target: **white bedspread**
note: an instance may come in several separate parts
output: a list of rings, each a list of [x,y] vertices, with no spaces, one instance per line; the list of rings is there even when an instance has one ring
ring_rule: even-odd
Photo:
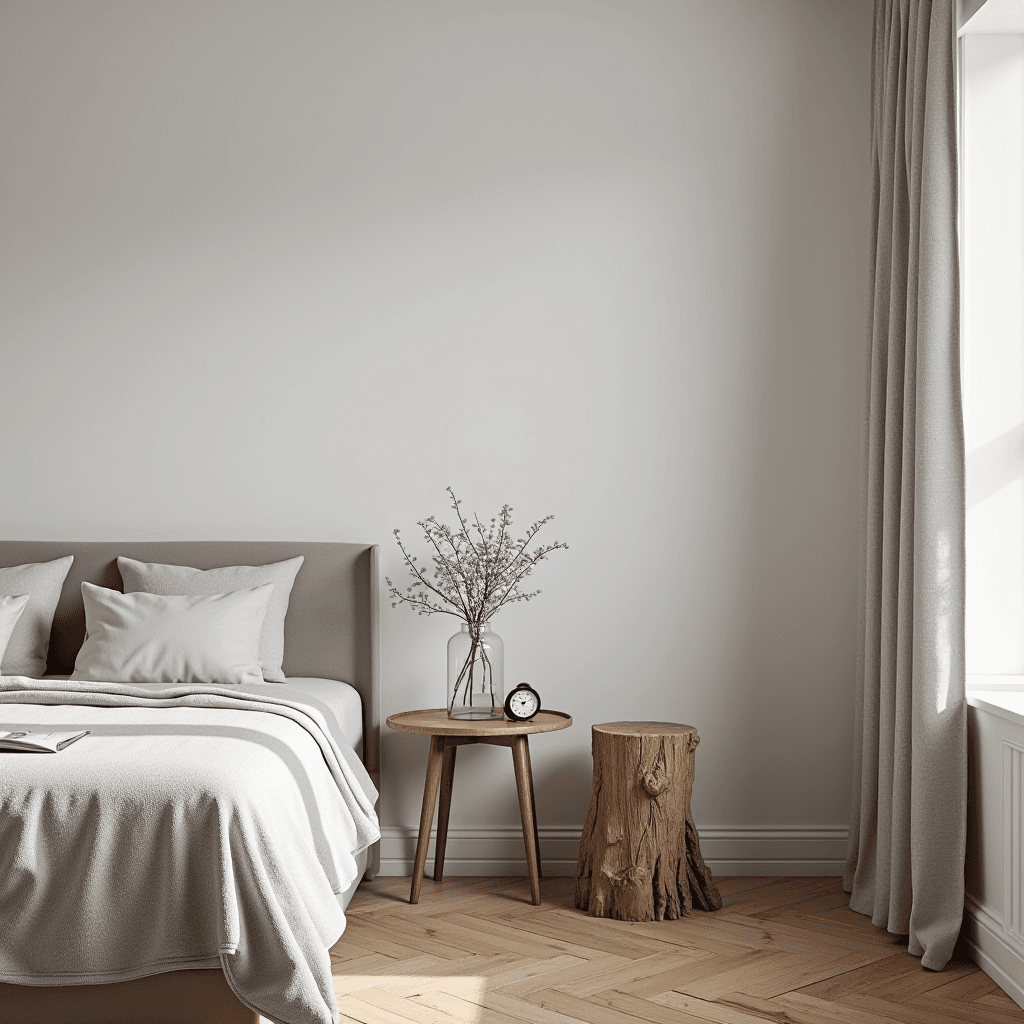
[[[338,1017],[327,950],[343,933],[346,919],[335,897],[356,879],[355,855],[380,838],[373,805],[377,793],[356,755],[335,739],[319,710],[283,696],[256,695],[225,687],[184,686],[155,692],[121,684],[48,682],[6,676],[0,679],[0,729],[75,728],[93,732],[57,754],[0,754],[0,981],[26,986],[115,982],[170,970],[220,966],[241,1001],[278,1024],[332,1024]]]

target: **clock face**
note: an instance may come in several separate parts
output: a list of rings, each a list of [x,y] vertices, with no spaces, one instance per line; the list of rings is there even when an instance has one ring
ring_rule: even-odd
[[[513,692],[509,698],[509,711],[518,718],[525,719],[533,717],[539,708],[539,699],[534,691],[527,689],[521,689]]]

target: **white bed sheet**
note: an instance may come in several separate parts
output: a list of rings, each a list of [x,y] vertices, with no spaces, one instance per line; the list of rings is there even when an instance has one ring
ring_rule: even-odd
[[[361,759],[363,754],[363,719],[361,698],[359,692],[350,684],[337,680],[308,677],[291,677],[283,684],[263,684],[279,689],[283,686],[289,689],[298,691],[321,701],[332,711],[340,726],[342,733]]]
[[[270,695],[284,696],[283,689],[307,695],[327,706],[337,722],[342,734],[361,760],[363,755],[363,722],[361,698],[359,692],[350,684],[337,680],[313,677],[289,677],[285,683],[264,683],[237,687],[250,692],[264,692]],[[67,680],[68,675],[54,675],[44,677],[48,680]],[[166,684],[140,684],[149,689],[166,688]]]

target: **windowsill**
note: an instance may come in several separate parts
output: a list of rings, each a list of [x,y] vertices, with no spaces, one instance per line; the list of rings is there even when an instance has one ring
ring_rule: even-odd
[[[966,695],[968,705],[981,709],[1024,727],[1024,676],[1011,676],[966,676]]]

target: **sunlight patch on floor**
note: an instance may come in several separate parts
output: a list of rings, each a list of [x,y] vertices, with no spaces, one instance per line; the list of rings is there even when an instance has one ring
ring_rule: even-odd
[[[538,959],[504,954],[495,956],[478,955],[455,961],[426,956],[403,962],[400,970],[391,970],[367,957],[334,964],[334,984],[342,1015],[365,1024],[378,1024],[383,1019],[392,1020],[391,1014],[408,1019],[412,1003],[423,1007],[423,1020],[437,1021],[439,1013],[444,1019],[463,1024],[478,1024],[488,1010],[515,1014],[523,1008],[511,998],[506,987],[523,985],[549,973],[585,965],[586,961],[574,956],[559,956]],[[555,1013],[558,1024],[583,1024],[575,1018]]]
[[[404,971],[391,974],[347,974],[333,978],[343,1021],[348,1018],[368,1024],[376,1024],[389,1012],[408,1019],[411,1001],[423,1007],[425,1019],[435,1019],[438,1013],[463,1024],[477,1024],[483,1014],[483,1004],[489,985],[488,977],[468,975],[449,975],[445,976],[414,975]]]

